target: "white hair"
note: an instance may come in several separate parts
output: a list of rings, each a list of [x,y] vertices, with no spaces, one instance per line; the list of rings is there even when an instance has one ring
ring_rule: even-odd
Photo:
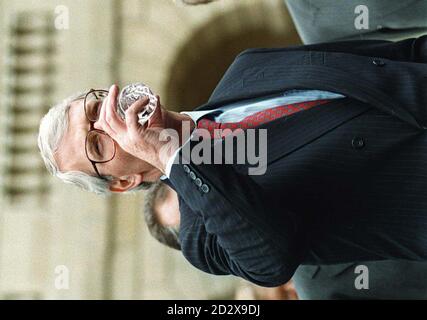
[[[72,102],[84,99],[85,93],[80,92],[70,96],[51,108],[48,112],[42,119],[40,123],[38,141],[38,146],[43,160],[47,169],[52,175],[57,177],[66,183],[75,185],[87,191],[93,192],[100,195],[108,195],[112,194],[109,188],[109,182],[96,176],[92,176],[80,171],[71,171],[63,172],[59,171],[58,167],[53,155],[58,148],[61,141],[68,127],[68,116],[70,107]],[[146,189],[150,187],[151,183],[145,182],[125,192],[128,193],[134,192],[142,189]],[[110,181],[114,178],[110,176],[104,177]]]
[[[164,226],[159,220],[159,213],[156,209],[156,199],[163,201],[166,199],[167,185],[157,180],[147,191],[144,192],[144,202],[142,208],[144,214],[144,218],[147,225],[149,231],[151,235],[161,243],[167,246],[177,250],[181,250],[181,247],[179,237],[179,224],[175,226]]]

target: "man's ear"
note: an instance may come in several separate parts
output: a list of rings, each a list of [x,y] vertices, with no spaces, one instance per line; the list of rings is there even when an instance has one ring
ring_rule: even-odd
[[[123,176],[119,178],[114,178],[114,180],[110,181],[109,186],[110,191],[118,193],[124,192],[129,190],[139,185],[143,182],[143,175],[141,174],[133,174],[131,175]]]

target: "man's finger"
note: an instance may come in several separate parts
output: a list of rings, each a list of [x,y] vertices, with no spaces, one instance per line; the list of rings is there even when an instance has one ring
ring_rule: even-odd
[[[124,131],[126,130],[126,126],[124,122],[120,117],[117,112],[117,104],[118,90],[118,86],[116,85],[112,85],[109,90],[108,99],[105,110],[105,119],[106,121],[109,125],[116,133],[120,131]]]
[[[139,126],[142,126],[139,123],[138,113],[142,112],[146,107],[149,101],[148,97],[143,97],[145,98],[140,99],[134,103],[126,110],[125,115],[126,124],[128,129],[133,130],[138,130]]]
[[[163,125],[162,121],[161,104],[160,100],[160,96],[156,95],[157,103],[157,104],[153,112],[153,115],[149,118],[148,123],[148,127],[151,127],[156,125],[156,123],[158,127],[159,123],[161,125]]]
[[[95,127],[104,131],[110,136],[115,135],[115,132],[111,127],[106,120],[106,109],[110,102],[110,97],[109,95],[103,100],[102,104],[98,119],[97,124]]]

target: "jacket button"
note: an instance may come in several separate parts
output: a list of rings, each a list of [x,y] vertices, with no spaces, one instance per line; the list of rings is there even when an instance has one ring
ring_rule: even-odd
[[[190,169],[188,165],[183,165],[184,172],[188,174],[190,171]]]
[[[189,176],[191,180],[195,180],[196,178],[196,176],[194,172],[192,170],[189,174]]]
[[[201,189],[203,193],[208,193],[209,191],[209,187],[205,184],[204,183],[201,187]]]
[[[379,59],[375,59],[371,62],[376,66],[381,67],[385,65],[385,62],[383,60]]]
[[[352,143],[352,147],[355,149],[360,149],[364,147],[365,146],[365,142],[363,138],[359,137],[355,137],[354,139],[353,137]]]
[[[196,178],[194,181],[194,183],[197,184],[195,185],[199,187],[202,186],[202,180],[200,178]]]

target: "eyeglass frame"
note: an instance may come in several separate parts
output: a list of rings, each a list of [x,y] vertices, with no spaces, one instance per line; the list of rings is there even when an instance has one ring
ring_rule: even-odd
[[[87,113],[86,106],[86,102],[87,98],[91,93],[102,92],[108,94],[109,92],[108,90],[98,89],[91,89],[85,94],[83,103],[85,115],[90,125],[90,129],[88,131],[86,135],[85,142],[85,153],[87,158],[91,163],[98,177],[104,180],[109,181],[109,180],[101,175],[100,174],[97,168],[96,164],[105,163],[110,161],[114,159],[116,152],[116,144],[115,144],[113,139],[104,131],[99,129],[94,128],[94,123],[97,121],[91,121]],[[114,147],[114,151],[113,155],[110,160],[102,161],[97,161],[91,160],[88,154],[87,149],[88,137],[91,132],[98,132],[105,135],[110,138],[113,142]]]

